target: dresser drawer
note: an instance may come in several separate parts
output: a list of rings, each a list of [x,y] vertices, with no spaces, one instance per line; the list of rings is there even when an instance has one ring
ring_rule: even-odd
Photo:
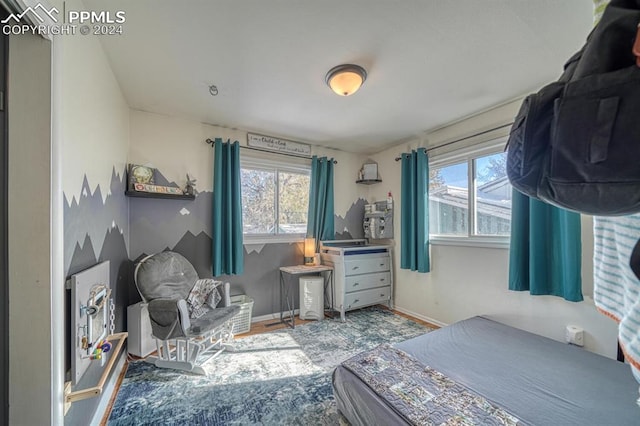
[[[388,301],[390,298],[391,289],[389,285],[388,287],[383,287],[346,294],[344,300],[345,310],[357,309],[356,308],[375,304]]]
[[[376,257],[378,258],[346,260],[345,263],[345,276],[378,272],[389,271],[390,269],[390,257]]]
[[[378,287],[389,286],[391,282],[390,272],[382,272],[378,273],[350,276],[345,278],[345,292],[350,292],[363,290]]]

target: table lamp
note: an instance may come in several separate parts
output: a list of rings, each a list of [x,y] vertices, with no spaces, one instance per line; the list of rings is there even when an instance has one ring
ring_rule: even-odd
[[[310,266],[314,265],[315,245],[315,238],[305,238],[304,243],[304,264]]]

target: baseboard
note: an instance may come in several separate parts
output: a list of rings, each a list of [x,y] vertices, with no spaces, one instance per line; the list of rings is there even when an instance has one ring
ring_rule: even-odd
[[[264,321],[275,320],[280,320],[280,312],[275,312],[277,313],[268,314],[260,316],[254,317],[252,317],[251,321],[252,323]],[[295,310],[294,311],[294,315],[298,315],[299,314],[299,310],[297,309]]]
[[[427,316],[396,306],[395,305],[393,309],[400,312],[441,327],[447,326],[448,324]],[[251,321],[253,323],[264,321],[275,320],[280,320],[280,312],[269,314],[253,317]],[[295,316],[299,314],[299,311],[297,308],[294,312]]]
[[[444,327],[448,325],[448,324],[437,320],[427,316],[411,311],[407,309],[401,308],[396,305],[394,308],[394,310],[398,311],[405,314],[409,315],[429,323],[436,325],[440,327]]]
[[[118,359],[102,392],[99,396],[100,402],[91,421],[90,425],[94,426],[101,425],[104,417],[109,407],[118,379],[125,368],[126,368],[127,352],[126,347],[125,350],[121,351]]]

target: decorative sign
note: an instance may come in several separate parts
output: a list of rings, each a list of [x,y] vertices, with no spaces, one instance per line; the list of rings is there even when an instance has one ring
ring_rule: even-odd
[[[307,144],[261,135],[249,133],[248,132],[247,137],[248,146],[270,151],[285,153],[302,156],[311,157],[311,146]]]
[[[183,195],[182,189],[176,187],[164,186],[153,185],[149,184],[135,183],[134,186],[134,190],[136,191],[154,193],[163,193],[177,195]]]

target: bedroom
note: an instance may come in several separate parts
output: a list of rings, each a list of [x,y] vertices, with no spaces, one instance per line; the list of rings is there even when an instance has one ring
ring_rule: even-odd
[[[397,201],[401,192],[399,154],[421,146],[435,146],[511,123],[522,96],[557,78],[566,59],[581,46],[593,23],[593,3],[587,0],[566,2],[517,2],[507,7],[499,1],[486,8],[469,1],[460,6],[439,6],[431,15],[419,1],[403,7],[385,2],[377,12],[361,2],[325,6],[286,8],[280,14],[251,2],[255,15],[220,4],[199,2],[205,13],[186,13],[170,2],[154,5],[152,14],[144,2],[65,2],[66,10],[125,10],[124,28],[130,38],[60,37],[52,45],[43,39],[11,38],[9,62],[44,71],[37,91],[29,80],[21,92],[33,96],[31,102],[14,107],[26,109],[20,138],[53,141],[54,166],[48,165],[49,145],[11,154],[11,164],[38,164],[37,175],[19,176],[31,197],[13,203],[26,221],[42,225],[11,224],[24,232],[22,239],[43,250],[26,258],[9,258],[22,281],[10,283],[11,303],[10,388],[12,416],[19,423],[42,424],[57,423],[62,415],[62,384],[66,370],[64,325],[27,329],[35,317],[17,307],[31,304],[42,307],[35,320],[45,324],[65,324],[63,281],[70,275],[103,259],[111,259],[116,292],[117,328],[124,329],[126,305],[137,296],[127,281],[129,272],[118,267],[148,250],[139,234],[145,230],[136,223],[139,201],[123,197],[124,171],[128,163],[151,163],[168,179],[182,186],[187,173],[198,179],[196,190],[211,191],[211,147],[203,141],[217,137],[245,142],[247,131],[313,144],[315,153],[335,158],[335,214],[348,223],[349,210],[361,200],[385,200],[389,190]],[[431,256],[433,271],[424,275],[395,267],[395,308],[430,322],[448,324],[479,314],[489,314],[501,322],[561,341],[568,323],[586,329],[585,349],[614,359],[616,355],[616,324],[597,312],[591,300],[593,236],[590,217],[583,216],[583,302],[573,303],[551,296],[532,297],[524,292],[508,292],[508,249],[504,247],[453,246],[433,241]],[[266,275],[258,270],[230,282],[256,300],[255,317],[278,311],[277,267],[302,261],[297,246],[279,242],[249,254],[270,266]],[[359,93],[342,99],[329,90],[323,80],[330,67],[347,62],[363,63],[369,74]],[[368,187],[355,184],[358,169],[369,160],[377,163],[382,183]],[[537,58],[510,48],[510,39],[523,30]],[[272,35],[272,46],[254,45],[261,37],[240,37],[250,24]],[[52,342],[51,364],[34,354],[32,341]],[[244,122],[226,115],[225,104],[235,102]],[[33,109],[33,104],[44,105],[42,94],[51,92],[51,111]],[[72,208],[84,202],[101,202],[76,215]],[[231,85],[232,77],[247,78],[251,70],[251,83]],[[306,129],[306,116],[314,117],[322,126]],[[209,27],[220,28],[214,40],[206,42]],[[283,67],[277,64],[297,55],[301,59]],[[42,181],[57,187],[52,199]],[[173,249],[185,232],[165,244]],[[452,27],[466,29],[455,37],[448,33]],[[10,251],[34,250],[17,243]],[[469,145],[485,141],[482,136],[466,140]],[[215,98],[208,91],[216,83],[220,92]],[[344,22],[335,20],[334,9],[345,15]],[[216,52],[223,56],[224,69],[217,63]],[[53,128],[45,137],[31,133]],[[33,283],[52,283],[45,291]],[[360,228],[346,225],[353,237]],[[48,2],[61,10],[63,2]],[[41,384],[35,392],[29,383]],[[224,18],[238,15],[237,21]]]

